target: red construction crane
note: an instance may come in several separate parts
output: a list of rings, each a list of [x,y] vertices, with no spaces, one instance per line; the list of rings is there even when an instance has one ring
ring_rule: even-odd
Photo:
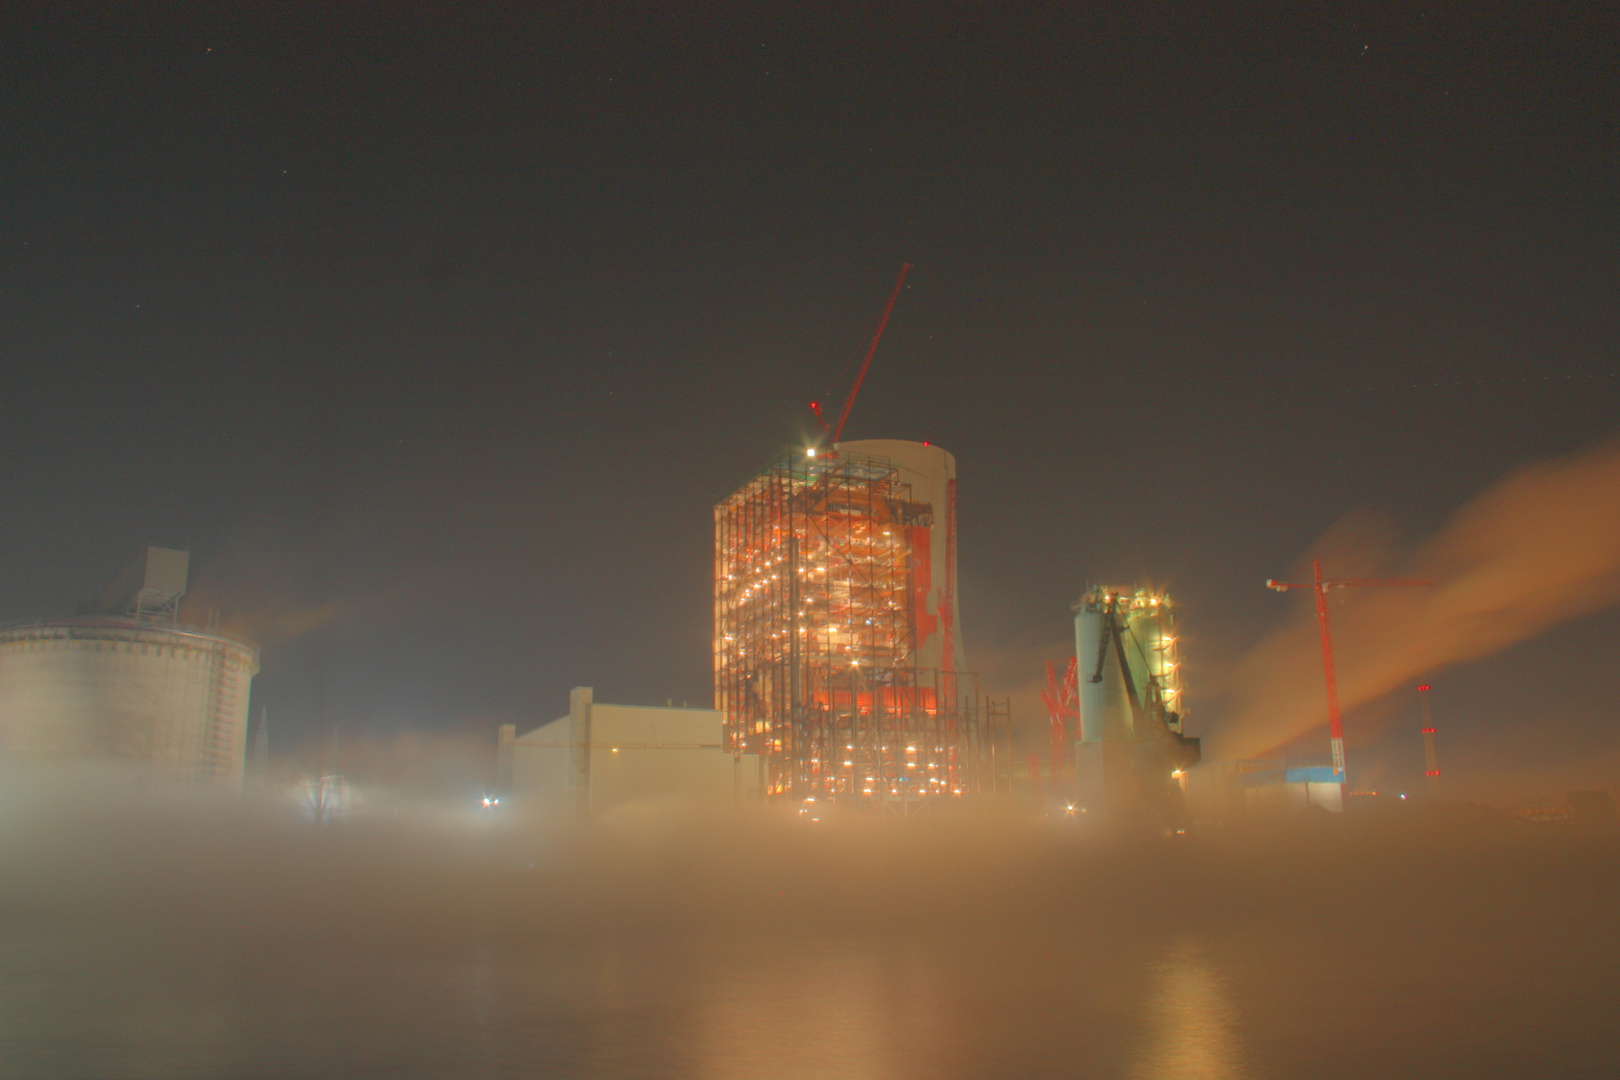
[[[828,428],[819,402],[812,401],[808,405],[829,435],[829,448],[836,445],[841,435],[892,311],[896,303],[907,274],[913,264],[905,263],[902,267],[896,284],[881,311],[874,333],[847,397],[841,409],[835,426]]]
[[[1333,773],[1339,778],[1342,796],[1345,790],[1346,777],[1341,714],[1338,700],[1326,595],[1328,590],[1352,587],[1420,586],[1433,584],[1428,579],[1324,579],[1319,560],[1313,560],[1313,582],[1289,583],[1267,579],[1266,587],[1278,591],[1305,588],[1313,589],[1320,632],[1328,700]]]
[[[1067,718],[1072,717],[1078,719],[1077,658],[1070,658],[1065,675],[1060,683],[1053,662],[1047,662],[1047,685],[1041,696],[1048,710],[1051,732],[1051,760],[1050,771],[1054,786],[1060,785],[1067,758]]]

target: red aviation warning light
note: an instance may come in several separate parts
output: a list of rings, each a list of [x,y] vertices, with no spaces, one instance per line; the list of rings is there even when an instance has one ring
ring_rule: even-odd
[[[1422,731],[1424,743],[1426,776],[1430,796],[1439,796],[1439,772],[1435,740],[1436,730],[1432,723],[1429,700],[1430,687],[1426,684],[1418,687],[1423,727]]]

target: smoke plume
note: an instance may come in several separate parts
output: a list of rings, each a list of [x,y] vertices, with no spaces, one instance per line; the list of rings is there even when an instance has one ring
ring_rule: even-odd
[[[182,608],[183,620],[200,626],[217,619],[219,628],[269,648],[336,628],[375,627],[411,618],[454,590],[449,571],[408,561],[403,567],[377,558],[356,557],[355,550],[368,550],[361,542],[296,536],[281,528],[261,523],[247,528],[205,562],[196,565]]]
[[[1441,532],[1421,545],[1394,575],[1432,579],[1429,587],[1345,589],[1329,593],[1340,699],[1345,711],[1374,700],[1414,678],[1453,664],[1485,657],[1564,622],[1620,602],[1620,443],[1609,442],[1580,454],[1527,467],[1512,474],[1458,511]],[[1254,647],[1237,666],[1229,723],[1215,737],[1217,755],[1230,758],[1255,757],[1324,722],[1326,715],[1319,642],[1314,618],[1301,618]],[[1345,575],[1345,569],[1324,564],[1325,576]]]

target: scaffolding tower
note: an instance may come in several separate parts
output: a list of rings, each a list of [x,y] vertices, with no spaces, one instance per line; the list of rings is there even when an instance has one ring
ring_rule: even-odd
[[[736,754],[757,754],[765,764],[766,794],[804,801],[854,802],[907,813],[948,798],[979,791],[995,780],[980,766],[1002,708],[980,700],[976,675],[951,669],[952,652],[944,649],[944,669],[917,667],[919,625],[938,625],[941,615],[926,611],[933,505],[917,501],[898,467],[884,457],[788,449],[715,507],[715,706],[724,716],[726,744]]]

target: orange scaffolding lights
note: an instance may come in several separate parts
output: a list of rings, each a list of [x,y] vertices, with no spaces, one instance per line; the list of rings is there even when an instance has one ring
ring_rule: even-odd
[[[909,809],[977,788],[981,711],[974,675],[918,667],[919,640],[939,621],[937,590],[931,593],[934,505],[916,499],[901,467],[876,455],[790,450],[777,457],[715,508],[715,707],[724,714],[726,745],[736,753],[761,755],[766,764],[766,791],[777,796],[862,801]]]

